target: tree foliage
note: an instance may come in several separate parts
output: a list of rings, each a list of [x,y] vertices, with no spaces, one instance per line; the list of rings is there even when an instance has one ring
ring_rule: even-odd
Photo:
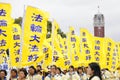
[[[46,37],[49,38],[51,37],[52,31],[52,24],[49,20],[47,23],[47,31],[48,33]],[[66,38],[66,34],[59,28],[57,31],[57,34],[61,35],[62,38]]]
[[[17,19],[16,17],[14,23],[16,24],[20,24],[18,25],[22,26],[22,17],[18,17]]]

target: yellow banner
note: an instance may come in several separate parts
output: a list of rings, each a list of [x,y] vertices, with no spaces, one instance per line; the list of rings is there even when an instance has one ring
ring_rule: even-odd
[[[106,56],[104,57],[106,57],[104,63],[105,61],[105,67],[109,69],[110,71],[111,69],[111,64],[112,60],[111,57],[112,59],[112,54],[114,46],[114,44],[113,40],[109,38],[105,38],[104,51],[104,52]]]
[[[114,47],[112,53],[112,58],[111,67],[111,71],[115,71],[118,67],[119,63],[118,60],[119,62],[119,56],[118,52],[119,54],[118,49],[118,45],[119,47],[118,43],[115,43],[114,41]]]
[[[48,43],[51,42],[51,38],[50,38],[48,39],[45,41],[44,40],[43,49],[42,47],[43,51],[42,49],[44,55],[42,67],[44,67],[44,68],[51,65],[52,61],[52,46]]]
[[[44,41],[46,38],[47,28],[48,14],[45,12],[36,8],[29,6],[28,6],[26,10],[26,13],[24,19],[24,28],[22,32],[23,33],[22,37],[23,35],[22,50],[22,64],[25,66],[27,66],[27,64],[31,63],[31,64],[37,61],[38,58],[41,59],[40,61],[39,59],[39,62],[43,59],[39,58],[40,57],[43,55],[41,51],[42,51],[42,45]]]
[[[10,66],[14,67],[18,67],[19,66],[20,58],[20,41],[21,33],[21,29],[20,25],[16,24],[13,24],[11,28],[11,43],[10,41],[11,45],[9,48],[10,50],[9,49],[10,53],[10,61],[11,65]]]
[[[81,51],[80,49],[81,53],[80,56],[81,54],[81,65],[86,66],[87,66],[87,64],[93,61],[94,61],[93,54],[94,50],[93,41],[93,37],[89,32],[89,31],[83,28],[81,28],[80,31],[80,45]]]
[[[4,26],[11,22],[11,9],[12,9],[10,4],[4,3],[0,3],[0,26]],[[2,21],[1,22],[1,20],[2,20]]]
[[[71,46],[70,50],[71,48],[72,61],[72,65],[75,65],[73,66],[77,68],[79,66],[80,60],[80,55],[79,50],[80,40],[78,36],[76,35],[71,35],[71,40],[70,45],[71,43],[70,48]]]
[[[119,64],[118,67],[120,67],[120,42],[118,42],[118,54],[119,58],[118,63]]]
[[[95,62],[98,62],[100,64],[101,68],[105,68],[106,67],[105,64],[106,60],[105,59],[104,46],[104,38],[96,37],[94,37],[94,42],[93,40],[94,44],[94,53],[93,51],[94,55],[93,53]]]
[[[10,28],[12,23],[11,20],[12,20],[11,17],[11,5],[9,4],[4,3],[0,3],[0,54],[1,58],[5,58],[7,57],[6,52],[7,48],[8,50],[9,44],[8,44],[10,40]],[[0,61],[1,62],[6,61],[3,59]]]
[[[69,67],[71,64],[70,56],[69,51],[69,46],[68,48],[69,44],[69,41],[68,40],[70,39],[66,38],[64,39],[63,40],[63,44],[64,42],[63,47],[64,47],[62,51],[64,62],[63,67],[64,65],[63,69],[65,70],[70,68]],[[68,37],[68,34],[67,35]]]

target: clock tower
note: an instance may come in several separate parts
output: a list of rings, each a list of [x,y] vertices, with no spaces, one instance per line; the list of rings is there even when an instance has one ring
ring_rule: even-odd
[[[105,24],[104,19],[104,15],[98,11],[98,13],[94,15],[94,36],[97,37],[104,37],[105,36],[104,25]]]

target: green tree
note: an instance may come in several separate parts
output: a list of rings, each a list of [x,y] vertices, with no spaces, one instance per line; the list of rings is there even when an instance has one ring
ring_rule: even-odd
[[[47,21],[47,33],[46,38],[50,38],[51,37],[52,29],[52,23],[49,21]]]
[[[47,34],[46,38],[50,38],[52,33],[52,22],[48,21],[47,24]],[[66,34],[59,28],[57,31],[57,34],[61,35],[62,38],[66,38]]]
[[[22,17],[18,17],[17,19],[16,17],[14,23],[16,24],[20,24],[18,25],[22,26]]]

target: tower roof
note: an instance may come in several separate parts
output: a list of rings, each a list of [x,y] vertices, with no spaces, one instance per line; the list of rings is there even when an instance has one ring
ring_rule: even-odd
[[[94,15],[94,27],[100,27],[104,26],[104,16],[98,9],[98,13]]]

